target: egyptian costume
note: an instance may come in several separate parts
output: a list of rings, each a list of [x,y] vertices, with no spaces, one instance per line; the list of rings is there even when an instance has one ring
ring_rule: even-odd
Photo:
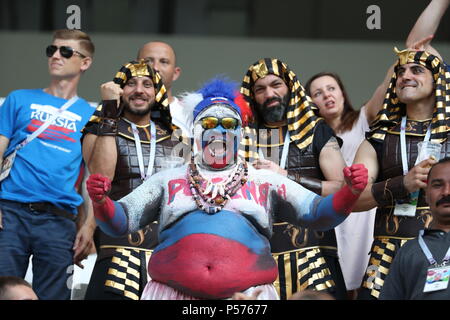
[[[280,164],[276,159],[283,161],[283,150],[288,147],[285,165],[289,178],[317,194],[321,195],[321,181],[325,179],[321,171],[319,163],[319,155],[324,145],[333,137],[340,141],[323,119],[317,116],[318,110],[303,88],[294,72],[284,63],[276,59],[265,58],[258,61],[250,67],[242,83],[241,92],[249,104],[254,108],[254,98],[252,89],[258,79],[263,78],[271,73],[283,79],[289,88],[289,103],[287,111],[287,126],[273,128],[268,126],[260,119],[256,118],[254,128],[246,128],[243,146],[243,153],[249,161],[260,157],[265,154],[266,158]],[[325,232],[321,232],[307,228],[301,228],[283,221],[274,221],[273,228],[274,233],[271,242],[273,256],[277,262],[279,275],[275,284],[281,299],[287,299],[295,292],[310,289],[329,292],[339,299],[346,299],[346,293],[345,285],[337,254],[337,243],[334,229]],[[258,117],[258,112],[254,109],[253,113]],[[275,149],[275,155],[269,153]],[[288,132],[290,137],[285,138]]]
[[[102,101],[94,114],[84,129],[84,133],[91,133],[99,136],[108,135],[115,137],[117,150],[117,162],[109,196],[114,200],[118,200],[131,192],[144,182],[139,164],[138,151],[136,139],[140,141],[144,169],[148,167],[152,152],[154,152],[154,159],[170,156],[173,147],[177,141],[171,141],[172,128],[166,91],[159,74],[142,62],[130,62],[122,67],[113,80],[123,88],[130,78],[140,76],[146,76],[151,78],[155,88],[155,104],[152,108],[151,115],[152,123],[144,126],[136,125],[138,139],[134,134],[131,122],[122,116],[122,110],[118,109],[114,100]],[[87,292],[86,299],[127,299],[138,300],[145,285],[148,281],[146,267],[153,248],[157,242],[156,230],[158,225],[154,223],[138,231],[123,237],[115,238],[108,235],[97,228],[94,234],[94,241],[97,252],[97,259]],[[151,136],[151,125],[155,126],[155,137]],[[152,139],[156,139],[155,150],[152,150]],[[154,167],[153,173],[158,169]]]
[[[363,289],[359,295],[359,299],[374,299],[378,298],[392,261],[398,249],[408,241],[416,237],[420,230],[428,227],[432,219],[429,207],[426,203],[424,190],[420,189],[414,216],[407,216],[394,214],[396,205],[401,202],[410,202],[411,196],[403,185],[404,174],[402,165],[401,138],[400,134],[402,118],[406,119],[405,133],[406,160],[409,170],[415,166],[418,155],[418,143],[424,140],[429,127],[430,141],[440,143],[442,146],[440,158],[450,155],[449,129],[448,124],[450,112],[450,74],[445,69],[445,65],[439,58],[423,51],[405,51],[397,52],[399,59],[397,64],[384,100],[383,106],[366,137],[377,153],[377,159],[379,166],[379,173],[376,181],[372,187],[372,193],[378,204],[375,221],[374,236],[369,263],[362,285]],[[432,118],[427,120],[415,120],[406,118],[406,105],[398,100],[395,89],[397,78],[398,67],[408,63],[414,63],[425,67],[431,71],[435,82],[435,89],[436,101]]]

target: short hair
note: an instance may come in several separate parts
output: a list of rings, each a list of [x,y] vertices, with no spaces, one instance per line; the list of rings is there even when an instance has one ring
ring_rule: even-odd
[[[431,167],[429,172],[428,173],[427,180],[428,182],[431,175],[431,173],[434,167],[440,164],[450,162],[450,157],[446,157],[442,159],[441,159]]]
[[[155,40],[153,41],[147,42],[138,49],[137,56],[138,61],[139,59],[139,57],[143,48],[147,45],[153,43],[161,43],[167,45],[172,51],[174,55],[174,66],[176,66],[176,62],[177,58],[175,50],[169,43],[159,40]]]
[[[0,300],[4,300],[8,298],[8,288],[11,287],[18,286],[22,285],[31,288],[33,287],[25,280],[19,277],[13,276],[0,276]]]
[[[92,57],[93,57],[95,51],[95,47],[90,37],[84,32],[80,30],[72,29],[59,29],[54,32],[53,36],[53,40],[58,39],[71,40],[75,40],[79,42],[81,48],[85,50],[91,58]]]

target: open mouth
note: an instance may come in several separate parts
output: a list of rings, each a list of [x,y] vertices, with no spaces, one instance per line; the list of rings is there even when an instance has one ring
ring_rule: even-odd
[[[207,144],[207,152],[209,152],[210,156],[215,157],[225,157],[226,153],[226,142],[223,140],[214,140]]]
[[[401,86],[401,88],[402,90],[408,88],[416,88],[417,86],[417,84],[413,83],[407,83],[409,84],[405,84]]]
[[[145,105],[148,103],[148,100],[142,97],[131,97],[130,100],[134,104],[138,106]]]
[[[335,106],[335,102],[333,101],[329,101],[325,103],[325,105],[327,108],[331,108]]]

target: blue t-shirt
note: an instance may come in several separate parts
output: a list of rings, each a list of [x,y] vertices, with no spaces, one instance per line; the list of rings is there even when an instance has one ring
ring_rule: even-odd
[[[12,168],[8,177],[0,183],[0,199],[5,199],[27,203],[32,202],[49,202],[76,214],[76,209],[82,202],[82,198],[75,189],[75,184],[80,173],[80,168],[82,161],[82,155],[80,139],[81,135],[81,130],[87,122],[95,109],[84,100],[80,98],[57,118],[45,131],[23,148],[18,151]],[[0,108],[0,135],[7,137],[10,141],[4,156],[9,155],[19,143],[23,141],[28,135],[35,131],[55,112],[68,100],[49,95],[41,89],[33,89],[31,90],[17,90],[10,93]]]

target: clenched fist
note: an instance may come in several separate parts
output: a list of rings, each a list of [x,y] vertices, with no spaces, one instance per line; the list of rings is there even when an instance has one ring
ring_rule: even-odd
[[[368,182],[368,171],[366,167],[362,164],[355,164],[349,167],[345,167],[343,171],[345,181],[348,186],[354,195],[359,195],[364,190]]]
[[[91,174],[86,182],[87,190],[92,201],[96,203],[103,203],[108,193],[111,189],[111,180],[108,178],[99,174]]]
[[[101,85],[101,94],[102,100],[119,100],[123,93],[123,89],[121,89],[120,85],[116,84],[112,80]]]

